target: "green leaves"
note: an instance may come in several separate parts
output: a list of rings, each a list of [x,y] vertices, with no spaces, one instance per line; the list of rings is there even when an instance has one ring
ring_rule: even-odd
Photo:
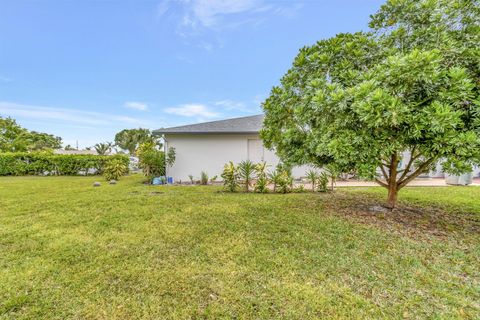
[[[231,192],[235,192],[237,190],[238,186],[238,181],[237,181],[239,176],[238,172],[238,168],[236,167],[232,161],[230,161],[230,162],[224,165],[224,168],[222,173],[221,176],[223,180],[224,185],[227,190]]]
[[[274,88],[263,106],[266,116],[261,134],[267,146],[273,148],[284,162],[297,165],[306,164],[321,166],[332,164],[356,170],[361,176],[375,178],[380,165],[392,160],[399,161],[406,150],[415,150],[421,171],[411,171],[417,174],[440,161],[453,170],[465,170],[474,163],[480,163],[479,152],[470,150],[480,150],[480,63],[480,49],[480,10],[478,1],[458,0],[389,0],[371,19],[372,33],[341,34],[301,49],[292,67],[281,80],[281,85]],[[409,182],[411,176],[406,174],[404,181]]]
[[[103,169],[103,174],[105,178],[107,181],[112,180],[117,180],[122,176],[127,174],[129,170],[128,166],[129,165],[119,159],[112,159],[107,161]]]
[[[137,129],[125,129],[121,131],[116,134],[114,140],[116,145],[122,149],[128,151],[130,155],[134,155],[136,150],[141,144],[146,143],[151,143],[161,148],[162,145],[158,138],[151,133],[149,129],[139,128]]]
[[[46,152],[19,152],[15,153],[0,153],[0,176],[9,175],[62,175],[97,174],[101,173],[106,163],[111,160],[117,160],[128,166],[129,162],[129,158],[124,155],[103,156],[93,155],[57,155]]]
[[[248,192],[253,179],[255,179],[256,175],[256,166],[252,161],[248,160],[244,160],[239,163],[238,168],[239,178],[243,180],[243,183],[245,187],[245,191]]]
[[[0,152],[12,152],[35,151],[55,149],[61,148],[62,141],[61,137],[57,137],[50,134],[33,131],[30,131],[18,125],[14,119],[10,118],[4,118],[0,117]]]

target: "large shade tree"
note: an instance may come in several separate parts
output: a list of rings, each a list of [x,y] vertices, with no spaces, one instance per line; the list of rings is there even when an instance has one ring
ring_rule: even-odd
[[[161,142],[160,142],[158,137],[153,135],[150,130],[143,128],[136,129],[125,129],[121,131],[116,134],[114,140],[116,145],[122,149],[127,150],[130,155],[134,155],[136,150],[141,144],[146,143],[152,143],[160,147],[162,146]]]
[[[261,134],[268,147],[274,147],[283,160],[292,164],[334,165],[345,170],[355,169],[360,176],[373,179],[388,189],[388,205],[392,208],[396,205],[398,192],[411,181],[440,162],[446,172],[457,173],[467,172],[480,161],[480,122],[479,23],[479,5],[477,1],[459,0],[396,0],[387,2],[371,19],[372,32],[368,33],[342,34],[301,49],[291,68],[281,80],[281,84],[273,88],[270,96],[263,104],[266,116]],[[401,161],[405,163],[401,171],[399,165]]]
[[[61,148],[62,142],[61,138],[50,134],[34,131],[30,131],[22,127],[13,119],[8,117],[4,118],[0,117],[0,152],[14,152],[35,151]]]

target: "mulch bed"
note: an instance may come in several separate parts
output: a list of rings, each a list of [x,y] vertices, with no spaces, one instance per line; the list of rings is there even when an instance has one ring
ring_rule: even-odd
[[[444,237],[454,234],[480,234],[480,221],[470,214],[465,212],[457,212],[447,211],[438,207],[429,207],[400,203],[397,208],[391,210],[383,206],[382,200],[377,197],[371,195],[361,194],[351,195],[338,191],[325,198],[325,205],[328,212],[345,217],[359,223],[379,226],[390,231],[399,232],[414,237],[423,237],[427,236]]]

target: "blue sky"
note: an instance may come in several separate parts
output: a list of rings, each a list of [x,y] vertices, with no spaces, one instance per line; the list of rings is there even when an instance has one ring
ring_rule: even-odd
[[[24,127],[61,136],[66,144],[74,144],[77,139],[81,148],[103,141],[112,141],[115,133],[124,128],[146,127],[150,129],[260,113],[260,104],[288,69],[299,48],[339,33],[366,30],[369,16],[377,10],[383,1],[371,0],[320,0],[298,1],[238,0],[171,0],[161,1],[139,0],[135,1],[107,0],[59,1],[35,0],[0,0],[0,116],[13,116]]]

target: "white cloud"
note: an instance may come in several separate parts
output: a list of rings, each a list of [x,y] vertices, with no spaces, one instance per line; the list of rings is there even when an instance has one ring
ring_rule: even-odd
[[[218,117],[219,114],[210,110],[206,105],[200,104],[185,104],[177,107],[173,107],[165,109],[165,113],[189,117],[214,118]]]
[[[106,113],[93,112],[73,109],[61,108],[57,108],[42,106],[28,105],[2,101],[0,101],[0,115],[5,116],[9,116],[17,118],[21,118],[39,120],[46,120],[70,124],[74,124],[94,126],[125,125],[149,126],[152,124],[147,120],[139,119],[125,116]]]
[[[258,0],[194,0],[191,5],[191,9],[196,19],[203,25],[207,27],[213,26],[217,24],[219,20],[222,16],[241,13],[247,12],[259,6],[261,2]]]
[[[137,110],[142,111],[147,111],[148,109],[148,105],[146,104],[141,102],[129,101],[124,104],[125,108]]]
[[[246,105],[242,102],[238,102],[227,99],[223,100],[222,100],[214,102],[214,105],[217,106],[221,107],[227,110],[247,111],[248,111],[248,109]]]
[[[174,11],[178,13],[175,15],[178,20],[178,25],[180,29],[176,31],[184,37],[188,35],[200,35],[202,29],[207,29],[221,31],[230,28],[237,28],[246,24],[253,26],[263,22],[267,18],[273,16],[281,16],[285,18],[292,18],[298,10],[302,8],[302,3],[285,1],[251,0],[163,0],[157,7],[157,17],[163,17],[167,15],[172,16]],[[169,10],[174,7],[175,5],[175,10]]]

